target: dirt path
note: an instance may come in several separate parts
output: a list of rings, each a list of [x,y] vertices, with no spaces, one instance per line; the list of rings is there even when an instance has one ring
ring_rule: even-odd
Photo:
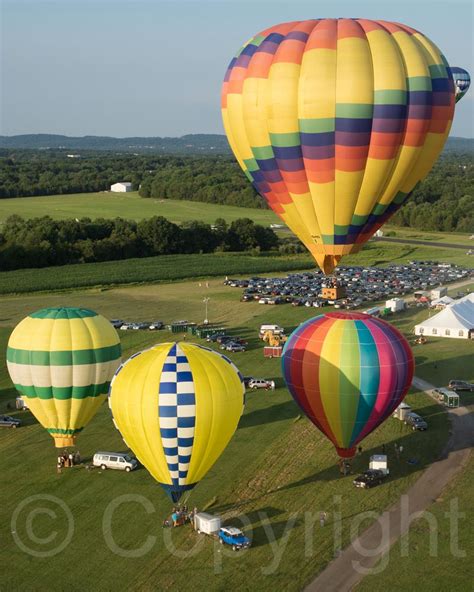
[[[349,592],[360,582],[369,569],[375,566],[382,556],[386,554],[394,543],[409,530],[408,521],[403,519],[402,506],[400,500],[381,515],[377,521],[365,531],[333,560],[313,582],[307,586],[306,592]],[[450,416],[452,427],[451,435],[440,459],[429,467],[406,493],[409,513],[426,510],[440,495],[446,486],[467,464],[474,441],[474,416],[465,406],[454,409],[445,409]],[[431,390],[436,387],[416,377],[413,380],[413,386],[431,396]],[[386,541],[381,540],[383,531],[390,533]],[[363,553],[364,549],[369,551]]]

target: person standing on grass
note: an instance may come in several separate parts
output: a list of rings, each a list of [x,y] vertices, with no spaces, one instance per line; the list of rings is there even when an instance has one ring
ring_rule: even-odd
[[[325,511],[321,512],[319,517],[320,521],[320,526],[323,527],[324,527],[328,516],[327,512],[323,512]]]

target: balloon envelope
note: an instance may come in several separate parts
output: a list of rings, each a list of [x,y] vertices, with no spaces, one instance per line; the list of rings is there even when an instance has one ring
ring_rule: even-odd
[[[233,363],[226,357],[208,348],[189,343],[164,343],[134,355],[119,368],[111,384],[109,403],[115,423],[127,445],[174,501],[178,501],[183,492],[191,489],[201,480],[224,450],[236,429],[243,410],[244,398],[243,378]]]
[[[327,313],[309,320],[294,331],[285,345],[282,362],[283,375],[292,396],[310,420],[335,446],[340,456],[353,456],[356,445],[386,419],[401,402],[409,389],[413,375],[414,364],[412,352],[406,340],[397,329],[380,319],[360,313]]]
[[[455,87],[455,98],[456,104],[466,94],[470,86],[471,80],[470,76],[468,72],[462,68],[458,67],[451,67],[451,71]]]
[[[57,447],[74,445],[76,436],[87,424],[95,414],[107,395],[111,379],[121,360],[121,348],[118,334],[108,320],[91,310],[80,308],[61,307],[43,309],[31,314],[19,323],[11,334],[7,349],[7,364],[9,373],[15,387],[26,401],[30,410],[53,437]]]
[[[454,85],[446,60],[434,43],[421,33],[402,24],[362,19],[320,19],[279,24],[253,36],[230,62],[222,88],[222,117],[229,143],[239,163],[256,190],[305,245],[325,273],[331,273],[343,255],[356,252],[404,203],[417,184],[427,175],[442,149],[450,129],[454,108]]]

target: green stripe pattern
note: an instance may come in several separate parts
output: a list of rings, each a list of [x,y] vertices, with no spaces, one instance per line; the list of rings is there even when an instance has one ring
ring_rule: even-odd
[[[46,387],[42,387],[31,385],[27,386],[18,384],[13,385],[24,396],[32,399],[37,398],[43,400],[48,400],[53,399],[60,400],[79,399],[81,400],[90,397],[98,397],[108,393],[110,385],[110,380],[103,383],[84,386],[76,386],[60,387],[54,386]]]
[[[121,347],[119,343],[114,345],[100,348],[79,350],[63,351],[40,351],[17,349],[10,347],[7,348],[7,361],[11,363],[50,366],[64,366],[103,363],[112,361],[121,357]]]

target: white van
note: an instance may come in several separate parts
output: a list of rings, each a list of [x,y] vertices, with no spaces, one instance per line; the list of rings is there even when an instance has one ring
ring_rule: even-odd
[[[137,466],[137,461],[126,453],[106,452],[98,452],[94,454],[93,461],[93,465],[102,469],[102,470],[111,469],[125,470],[127,472],[134,470]]]
[[[281,327],[279,325],[273,324],[262,324],[260,328],[259,335],[262,339],[267,331],[271,331],[274,335],[279,335],[284,334],[285,330]]]

